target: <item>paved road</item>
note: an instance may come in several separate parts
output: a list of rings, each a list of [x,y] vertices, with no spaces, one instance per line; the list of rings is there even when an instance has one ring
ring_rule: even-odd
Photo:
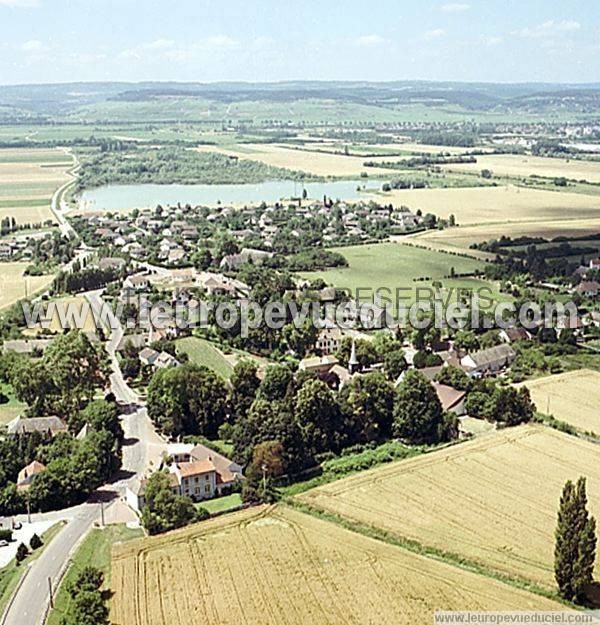
[[[69,559],[79,542],[85,535],[95,520],[100,516],[100,504],[86,504],[79,507],[73,518],[69,521],[65,528],[56,535],[38,559],[33,562],[25,579],[3,621],[1,625],[38,625],[43,617],[48,605],[48,577],[56,584],[64,567],[68,564]]]
[[[35,516],[54,520],[65,519],[68,523],[51,542],[38,559],[33,562],[11,606],[0,621],[0,625],[40,625],[48,607],[48,577],[57,586],[61,573],[68,564],[70,558],[80,542],[100,516],[100,503],[87,503],[74,508]],[[165,443],[156,432],[148,416],[144,403],[124,380],[116,358],[116,348],[123,335],[123,329],[117,322],[112,321],[113,330],[105,346],[112,363],[111,388],[117,399],[129,407],[127,413],[121,417],[126,440],[123,450],[123,479],[101,489],[94,495],[123,495],[126,486],[137,477],[145,473],[151,461],[158,457]],[[97,309],[102,306],[101,292],[96,291],[85,294],[91,306]],[[22,515],[18,520],[27,521]]]

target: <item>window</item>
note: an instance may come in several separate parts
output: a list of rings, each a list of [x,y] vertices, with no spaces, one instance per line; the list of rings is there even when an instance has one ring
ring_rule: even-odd
[[[205,487],[205,494],[210,494],[211,490],[210,484],[206,484]]]

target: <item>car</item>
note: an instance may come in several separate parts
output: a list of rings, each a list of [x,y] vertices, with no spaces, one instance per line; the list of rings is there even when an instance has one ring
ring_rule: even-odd
[[[0,548],[8,546],[9,543],[5,540],[0,540]]]
[[[13,530],[18,530],[22,529],[22,523],[18,521],[14,521],[12,525]]]

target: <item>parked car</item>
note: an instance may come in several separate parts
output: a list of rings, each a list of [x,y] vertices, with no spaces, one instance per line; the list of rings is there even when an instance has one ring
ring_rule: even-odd
[[[0,540],[0,548],[8,546],[9,543],[5,540]]]

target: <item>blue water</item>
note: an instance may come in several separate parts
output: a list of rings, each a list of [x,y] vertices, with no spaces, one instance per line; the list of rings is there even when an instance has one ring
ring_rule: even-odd
[[[381,181],[358,179],[326,182],[301,183],[290,181],[272,181],[255,184],[225,184],[209,185],[205,184],[189,185],[176,184],[170,185],[148,184],[112,185],[84,191],[82,197],[85,210],[101,210],[112,211],[136,208],[152,208],[159,204],[163,205],[186,204],[197,205],[236,204],[245,203],[274,202],[285,198],[300,197],[303,189],[307,190],[309,198],[320,199],[325,195],[329,198],[350,200],[359,198],[364,191],[357,191],[357,186],[368,191],[376,191],[381,189]]]

